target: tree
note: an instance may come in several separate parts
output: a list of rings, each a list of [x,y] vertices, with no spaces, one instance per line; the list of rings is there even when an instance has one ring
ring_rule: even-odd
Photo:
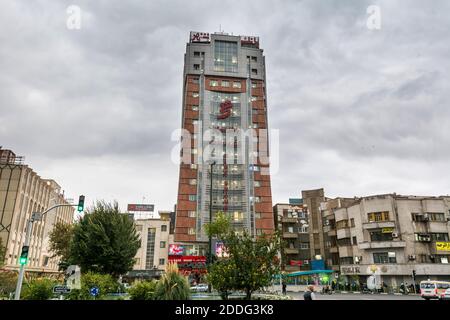
[[[25,300],[46,300],[50,299],[53,295],[53,287],[56,283],[56,282],[47,278],[43,278],[41,279],[36,279],[32,280],[27,284],[24,285],[23,289],[22,298]]]
[[[235,282],[235,273],[236,267],[233,260],[229,259],[221,259],[214,263],[209,266],[208,269],[207,281],[212,285],[212,287],[218,291],[223,300],[228,300],[228,297],[232,290],[236,287]]]
[[[177,265],[172,263],[169,263],[166,268],[166,272],[161,278],[156,286],[154,296],[155,300],[186,300],[190,299],[190,287],[187,278],[179,273]]]
[[[119,275],[123,274],[132,269],[134,262],[134,258],[140,245],[140,240],[135,228],[134,221],[130,219],[127,215],[120,213],[117,202],[111,204],[104,202],[97,202],[96,206],[92,209],[74,226],[73,239],[70,249],[70,259],[71,263],[79,265],[83,271],[91,271],[106,274],[110,274],[117,278]]]
[[[278,257],[282,244],[281,239],[278,233],[271,235],[265,235],[254,238],[246,232],[239,234],[233,231],[230,225],[229,219],[222,213],[218,213],[214,221],[206,227],[207,235],[212,235],[223,241],[228,255],[228,258],[223,258],[214,263],[219,265],[210,267],[210,274],[209,279],[216,282],[216,286],[219,285],[219,289],[221,284],[219,280],[221,276],[229,279],[230,286],[236,290],[244,290],[246,293],[246,298],[250,299],[253,292],[263,287],[270,285],[274,277],[280,272]]]
[[[153,300],[154,298],[154,293],[157,285],[157,281],[153,280],[149,280],[151,281],[141,281],[137,282],[130,288],[128,290],[129,295],[131,300]]]
[[[63,270],[67,269],[71,256],[70,251],[73,238],[74,230],[74,225],[60,222],[59,222],[54,225],[52,230],[49,235],[50,250],[53,254],[52,258],[53,257],[60,257],[60,269]]]

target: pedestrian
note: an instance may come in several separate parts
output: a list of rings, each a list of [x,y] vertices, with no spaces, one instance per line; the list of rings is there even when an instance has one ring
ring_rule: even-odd
[[[287,286],[285,281],[283,279],[282,286],[282,291],[283,295],[286,295],[286,288]]]
[[[304,300],[316,300],[316,298],[314,292],[314,287],[313,285],[309,285],[307,288],[307,289],[304,294]]]
[[[334,280],[332,283],[332,291],[335,291],[336,287],[336,283]]]

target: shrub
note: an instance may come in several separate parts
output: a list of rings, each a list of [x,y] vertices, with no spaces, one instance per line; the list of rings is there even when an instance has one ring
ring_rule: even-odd
[[[166,272],[161,278],[158,282],[155,291],[154,296],[155,300],[186,300],[190,299],[190,287],[187,278],[182,275],[178,272],[178,268],[176,264],[170,263],[166,267]]]
[[[153,280],[149,281],[141,281],[137,282],[130,288],[128,290],[129,295],[131,300],[153,300],[154,298],[154,293],[157,285],[157,281]]]
[[[0,297],[9,297],[9,295],[15,291],[15,289],[17,281],[17,275],[15,272],[5,271],[0,271]]]
[[[119,285],[115,279],[111,275],[107,274],[101,274],[91,272],[81,275],[81,289],[73,289],[66,299],[73,300],[86,300],[101,299],[107,295],[107,294],[116,292],[119,287]],[[90,289],[94,286],[99,288],[99,295],[94,298],[90,293]]]
[[[56,282],[49,279],[44,278],[40,279],[36,279],[32,280],[28,283],[23,286],[22,291],[21,298],[25,300],[47,300],[53,297],[53,286],[56,285]]]

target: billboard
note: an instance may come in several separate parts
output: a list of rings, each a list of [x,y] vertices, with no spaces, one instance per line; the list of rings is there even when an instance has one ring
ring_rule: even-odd
[[[152,204],[128,204],[128,208],[127,206],[128,211],[134,211],[149,212],[153,212],[154,210],[154,205]]]
[[[218,257],[228,257],[229,255],[223,242],[216,242],[215,247],[215,255]]]
[[[171,255],[182,256],[184,253],[184,247],[179,245],[174,244],[170,244],[169,247],[169,255]]]
[[[210,34],[208,33],[201,32],[197,32],[191,31],[190,34],[190,42],[210,42]]]

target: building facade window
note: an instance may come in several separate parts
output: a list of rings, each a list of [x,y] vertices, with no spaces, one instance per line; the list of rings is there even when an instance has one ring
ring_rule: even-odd
[[[370,232],[370,235],[371,241],[392,241],[393,239],[392,234],[391,232],[387,233],[383,233],[382,230],[376,230],[378,231],[374,231]]]
[[[251,85],[252,88],[257,88],[257,83],[256,82],[252,82]]]
[[[189,211],[188,216],[191,218],[195,218],[196,216],[196,211]]]
[[[214,46],[214,70],[221,72],[237,72],[238,70],[237,42],[225,41],[216,40]]]
[[[197,183],[197,179],[190,179],[189,182],[190,185],[196,185]]]
[[[354,218],[351,218],[350,221],[350,225],[352,228],[355,227],[355,223]]]
[[[255,219],[260,219],[261,217],[261,213],[255,213]]]
[[[254,181],[254,187],[260,187],[261,185],[260,181]]]
[[[444,213],[427,213],[430,221],[435,221],[442,222],[446,221]]]
[[[193,66],[194,70],[199,70],[200,68],[200,64],[194,64]]]
[[[241,88],[241,82],[240,81],[237,81],[233,82],[233,88]]]
[[[195,235],[196,233],[194,228],[189,228],[188,230],[188,234],[191,235]]]
[[[164,265],[165,263],[165,259],[164,258],[160,258],[159,261],[159,265]]]
[[[192,107],[192,111],[198,111],[199,110],[199,106],[197,105],[192,105],[191,109]]]
[[[218,85],[218,81],[216,80],[210,80],[210,82],[209,82],[211,87],[217,87]]]
[[[161,225],[161,232],[166,232],[167,230],[167,225]]]
[[[195,98],[199,97],[199,93],[197,92],[192,92],[192,97]]]
[[[376,212],[368,213],[368,221],[371,222],[385,221],[389,221],[389,212],[387,211],[383,212]]]
[[[397,263],[396,259],[396,255],[395,252],[381,252],[377,253],[373,253],[373,257],[375,265],[376,264],[388,264]]]
[[[336,229],[338,229],[347,228],[348,226],[348,220],[340,220],[342,221],[337,221],[336,224]]]
[[[164,241],[160,241],[160,248],[165,248],[166,246],[166,242]]]
[[[189,201],[196,201],[196,195],[189,195]]]
[[[340,264],[345,265],[353,264],[354,262],[354,258],[352,257],[341,257],[340,260]]]
[[[155,245],[155,241],[156,229],[154,228],[148,228],[147,241],[146,260],[146,269],[152,269],[154,265],[153,263],[154,261]]]
[[[229,87],[230,86],[230,82],[226,80],[222,80],[221,85],[223,87]]]

